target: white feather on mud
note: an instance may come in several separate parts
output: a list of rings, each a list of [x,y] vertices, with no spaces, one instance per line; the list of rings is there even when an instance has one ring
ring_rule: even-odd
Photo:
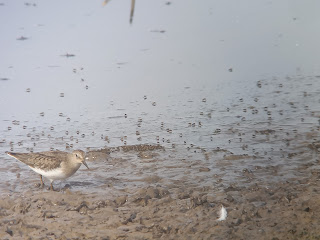
[[[218,217],[217,221],[222,221],[226,220],[227,216],[227,212],[223,205],[222,205],[220,210],[219,213],[219,219]]]

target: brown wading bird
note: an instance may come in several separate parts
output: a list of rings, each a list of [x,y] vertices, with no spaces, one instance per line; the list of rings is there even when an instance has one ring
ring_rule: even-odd
[[[51,189],[53,192],[53,186],[52,184],[54,180],[60,180],[65,179],[71,176],[80,168],[81,164],[83,164],[89,169],[85,161],[85,152],[81,150],[76,150],[71,153],[64,152],[60,151],[53,151],[33,153],[16,153],[8,152],[7,154],[26,164],[34,171],[40,175],[41,187],[45,186],[44,185],[42,177],[43,176],[51,181]]]

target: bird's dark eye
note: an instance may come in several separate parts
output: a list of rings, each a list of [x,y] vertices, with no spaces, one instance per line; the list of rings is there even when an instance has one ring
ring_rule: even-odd
[[[78,158],[78,154],[75,154],[77,158]]]

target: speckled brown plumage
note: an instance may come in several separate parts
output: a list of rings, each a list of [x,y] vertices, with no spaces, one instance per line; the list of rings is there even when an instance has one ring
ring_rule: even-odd
[[[39,168],[45,170],[49,170],[54,169],[60,167],[62,160],[61,158],[56,158],[58,157],[51,156],[35,153],[25,154],[27,153],[9,153],[7,154],[26,164],[31,167],[35,168]]]
[[[41,186],[43,186],[42,175],[47,178],[51,181],[51,188],[53,191],[52,181],[58,179],[64,179],[69,177],[75,173],[78,170],[82,163],[88,168],[88,167],[85,161],[85,153],[80,150],[76,150],[71,153],[64,152],[60,151],[51,151],[35,153],[14,153],[8,152],[7,154],[28,165],[31,169],[40,174]]]

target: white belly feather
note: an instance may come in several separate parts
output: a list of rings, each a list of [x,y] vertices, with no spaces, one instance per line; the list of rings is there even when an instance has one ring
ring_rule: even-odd
[[[62,170],[61,168],[54,169],[49,171],[45,171],[41,169],[37,168],[33,168],[29,166],[32,170],[48,179],[51,181],[55,180],[59,180],[64,179],[68,177]]]

